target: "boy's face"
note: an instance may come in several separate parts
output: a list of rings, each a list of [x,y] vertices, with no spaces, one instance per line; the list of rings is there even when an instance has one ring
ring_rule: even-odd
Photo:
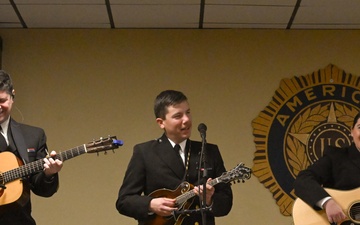
[[[156,120],[160,127],[160,128],[165,130],[166,136],[177,144],[189,138],[191,134],[192,122],[192,118],[190,112],[190,108],[188,103],[189,102],[185,101],[178,104],[167,107],[167,112],[164,119],[158,118]]]

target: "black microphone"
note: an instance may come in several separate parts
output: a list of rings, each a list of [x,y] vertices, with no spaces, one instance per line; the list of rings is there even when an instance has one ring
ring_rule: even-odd
[[[206,133],[207,127],[204,123],[200,123],[198,127],[198,130],[200,133],[201,138],[204,139],[206,138]]]

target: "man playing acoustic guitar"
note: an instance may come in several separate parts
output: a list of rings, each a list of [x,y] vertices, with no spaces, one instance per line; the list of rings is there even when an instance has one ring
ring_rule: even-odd
[[[0,225],[36,225],[35,221],[31,215],[30,190],[37,195],[45,197],[50,197],[57,191],[58,185],[58,173],[62,167],[62,163],[59,159],[53,160],[52,158],[46,159],[47,154],[46,137],[43,129],[19,123],[12,119],[10,115],[15,95],[11,78],[5,71],[0,70],[0,133],[0,220]],[[3,172],[7,171],[7,175],[11,175],[11,171],[18,166],[44,158],[43,171],[13,181],[5,184],[6,174]],[[55,156],[56,152],[52,151],[50,156]]]
[[[202,142],[190,140],[192,121],[189,104],[185,95],[179,91],[167,90],[160,93],[155,99],[154,110],[157,124],[165,133],[158,139],[135,145],[132,158],[129,163],[116,203],[116,207],[121,214],[134,218],[142,225],[197,225],[203,224],[205,217],[207,225],[215,225],[215,217],[227,215],[231,211],[233,197],[231,188],[229,183],[221,183],[215,186],[209,184],[213,179],[226,172],[221,155],[217,146],[212,144],[206,144],[206,164],[208,175],[205,181],[201,173],[200,158],[202,146]],[[199,200],[203,195],[203,185],[206,181],[206,200]],[[191,198],[186,202],[182,202],[182,197],[188,198],[187,193],[193,193],[195,197]],[[175,148],[176,144],[180,146]],[[202,204],[203,208],[199,209]]]
[[[325,210],[324,219],[324,223],[319,222],[315,224],[329,224],[329,222],[333,224],[355,224],[352,222],[360,223],[360,214],[359,205],[355,204],[347,210],[344,206],[349,206],[359,200],[359,194],[354,194],[350,196],[344,193],[351,190],[360,187],[360,112],[354,118],[351,130],[351,134],[353,142],[350,146],[341,148],[337,147],[330,147],[324,151],[324,156],[304,170],[300,172],[296,179],[294,184],[295,194],[306,203],[315,210]],[[310,215],[308,214],[298,219],[301,221],[307,219]],[[294,225],[297,225],[296,220]],[[350,213],[347,215],[347,211]]]

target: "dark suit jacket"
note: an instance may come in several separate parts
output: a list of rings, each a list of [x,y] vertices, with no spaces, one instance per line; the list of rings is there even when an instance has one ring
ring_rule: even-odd
[[[133,155],[130,161],[121,187],[119,191],[116,207],[121,214],[134,218],[139,221],[139,224],[149,218],[149,205],[152,198],[148,195],[154,191],[163,188],[174,190],[180,185],[183,180],[185,173],[185,167],[181,160],[180,156],[174,151],[167,137],[164,135],[159,139],[136,145],[134,148]],[[220,183],[215,186],[215,192],[213,196],[213,204],[212,211],[207,213],[207,225],[215,225],[214,216],[223,216],[228,214],[232,206],[232,191],[229,184]],[[208,177],[214,178],[219,176],[226,171],[218,147],[212,144],[207,144],[206,149],[206,155],[208,168],[212,168],[208,172]],[[201,150],[201,142],[193,141],[188,140],[186,149],[190,148],[190,159],[188,173],[185,179],[190,183],[196,185],[198,184],[198,167]],[[200,214],[195,214],[187,218],[183,221],[182,225],[192,225],[196,222],[202,223]],[[200,205],[196,196],[193,206]]]
[[[307,203],[316,209],[320,209],[315,205],[318,201],[330,195],[322,188],[324,187],[342,190],[348,190],[360,187],[360,164],[360,153],[353,143],[350,147],[341,149],[339,148],[331,147],[325,151],[324,156],[305,170],[300,172],[294,183],[295,194]]]
[[[25,163],[32,162],[46,157],[47,153],[46,136],[44,130],[40,128],[18,123],[15,120],[11,119],[9,125],[8,134],[10,145],[9,151],[11,151]],[[34,194],[45,197],[50,197],[57,191],[59,182],[57,173],[51,180],[46,179],[44,172],[42,171],[24,179],[24,183],[25,189],[30,188]],[[4,213],[0,213],[0,224],[15,225],[34,225],[35,221],[31,216],[31,207],[30,196],[22,207],[17,207],[9,209],[8,211],[4,205]],[[25,192],[23,196],[27,196]]]

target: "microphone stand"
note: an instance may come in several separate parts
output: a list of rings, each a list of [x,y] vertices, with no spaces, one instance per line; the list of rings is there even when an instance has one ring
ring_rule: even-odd
[[[205,135],[201,135],[203,140],[202,141],[202,145],[200,157],[199,170],[198,180],[201,181],[200,177],[201,171],[203,172],[203,176],[202,177],[204,181],[202,185],[203,185],[203,192],[202,201],[200,195],[199,196],[200,207],[197,209],[185,209],[177,211],[172,211],[172,215],[176,221],[180,215],[186,215],[195,214],[200,212],[202,217],[202,225],[206,225],[206,212],[211,210],[211,207],[207,207],[206,204],[206,188],[208,168],[206,166],[206,153],[205,155],[206,148],[206,144]],[[199,188],[200,186],[200,182],[199,182]],[[203,165],[203,168],[200,166]]]
[[[210,211],[212,207],[207,207],[206,204],[206,187],[208,176],[208,170],[207,166],[206,153],[206,129],[207,129],[205,124],[200,124],[198,128],[198,131],[199,129],[202,140],[202,144],[200,157],[199,162],[198,178],[199,184],[199,188],[200,190],[201,178],[201,172],[203,172],[203,177],[202,175],[203,181],[203,193],[202,199],[200,195],[199,196],[200,208],[198,209],[194,209],[190,210],[186,209],[178,211],[174,211],[172,214],[175,219],[176,220],[177,220],[177,216],[181,215],[185,215],[192,214],[200,212],[202,216],[202,225],[206,225],[206,211]]]
[[[208,172],[206,156],[206,139],[205,134],[201,134],[202,140],[202,144],[201,151],[199,168],[201,172],[201,163],[203,166],[203,177],[202,175],[203,181],[203,194],[202,201],[200,197],[200,210],[202,217],[203,225],[206,225],[206,210],[207,212],[206,205],[206,185],[208,176]]]

